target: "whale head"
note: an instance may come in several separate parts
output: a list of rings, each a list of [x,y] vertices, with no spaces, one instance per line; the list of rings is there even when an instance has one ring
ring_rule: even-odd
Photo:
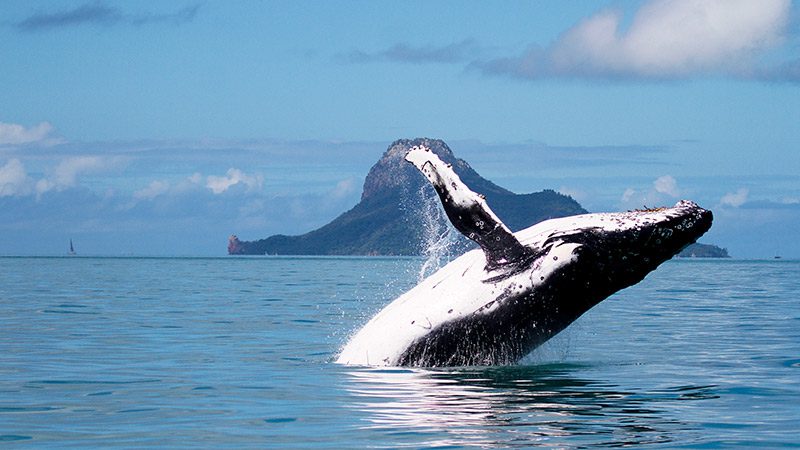
[[[695,241],[710,228],[713,218],[711,211],[702,208],[692,201],[683,200],[671,207],[637,210],[620,213],[589,214],[550,220],[534,226],[517,234],[521,242],[526,243],[526,236],[535,236],[540,239],[531,243],[533,248],[546,248],[567,243],[576,244],[574,251],[576,258],[587,272],[614,278],[627,274],[631,276],[645,275]]]
[[[548,283],[561,285],[558,291],[569,294],[560,296],[566,304],[574,303],[575,313],[579,315],[615,292],[639,282],[649,273],[694,242],[710,228],[713,220],[712,212],[701,207],[691,201],[683,200],[671,207],[637,210],[619,213],[589,214],[549,220],[517,233],[519,240],[539,253],[542,259],[552,258],[560,248],[568,248],[572,251],[567,254],[569,261],[548,274]]]

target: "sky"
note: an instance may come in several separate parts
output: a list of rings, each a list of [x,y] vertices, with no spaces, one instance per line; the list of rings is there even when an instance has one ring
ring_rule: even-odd
[[[592,212],[670,205],[686,197],[715,212],[715,225],[700,241],[723,246],[738,258],[800,257],[800,4],[787,0],[512,1],[507,2],[265,1],[8,1],[0,7],[0,255],[63,255],[72,239],[80,255],[225,255],[228,235],[251,241],[275,234],[301,234],[323,225],[356,204],[367,172],[394,139],[422,137],[441,138],[485,178],[520,194],[549,188],[570,195]]]

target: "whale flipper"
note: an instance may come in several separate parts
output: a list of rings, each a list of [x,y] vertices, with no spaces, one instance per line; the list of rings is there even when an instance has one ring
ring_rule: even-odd
[[[415,146],[410,149],[405,158],[409,162],[415,165],[430,182],[439,196],[448,218],[457,230],[480,245],[486,256],[486,270],[493,270],[512,264],[530,260],[534,253],[532,249],[523,245],[490,209],[483,196],[469,189],[452,169],[449,164],[444,163],[438,156],[427,148],[422,146]]]

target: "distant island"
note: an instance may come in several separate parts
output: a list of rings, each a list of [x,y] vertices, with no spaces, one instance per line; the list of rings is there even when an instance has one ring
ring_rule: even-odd
[[[419,138],[397,140],[390,145],[381,158],[370,170],[365,180],[360,202],[323,227],[298,236],[276,235],[253,241],[242,241],[235,234],[228,239],[228,254],[236,255],[419,255],[425,252],[425,234],[431,226],[430,214],[440,208],[434,191],[419,172],[403,159],[410,147],[424,144],[446,162],[452,165],[455,171],[471,189],[484,195],[494,211],[511,230],[517,231],[547,219],[582,214],[587,212],[580,204],[570,197],[551,190],[525,194],[516,194],[485,179],[472,169],[466,161],[457,158],[444,141],[435,139]]]
[[[708,244],[694,243],[683,249],[676,257],[681,258],[690,258],[694,257],[703,258],[730,258],[727,248],[722,248],[715,245]]]
[[[274,235],[264,239],[244,241],[233,235],[228,240],[229,255],[390,255],[407,256],[424,254],[432,227],[445,227],[442,220],[437,225],[434,211],[439,212],[439,201],[434,191],[420,173],[403,159],[411,147],[424,144],[446,162],[452,165],[454,170],[471,189],[486,196],[487,201],[498,216],[512,231],[518,231],[547,219],[588,213],[579,203],[570,197],[551,190],[525,194],[516,194],[482,177],[463,160],[456,157],[444,141],[436,139],[418,138],[397,140],[391,144],[366,177],[360,202],[351,209],[322,227],[301,235]],[[686,248],[675,257],[696,257],[729,258],[727,250],[713,245],[695,243]],[[459,234],[456,238],[460,247],[467,248],[472,244]]]

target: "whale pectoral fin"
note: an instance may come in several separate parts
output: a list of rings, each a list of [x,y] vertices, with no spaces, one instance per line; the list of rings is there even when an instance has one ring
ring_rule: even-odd
[[[412,148],[407,154],[405,159],[415,165],[430,182],[439,196],[448,218],[457,230],[480,245],[486,256],[488,270],[527,260],[532,256],[533,251],[520,243],[512,233],[490,209],[483,196],[472,191],[463,183],[455,172],[435,154],[425,147],[418,146]]]

